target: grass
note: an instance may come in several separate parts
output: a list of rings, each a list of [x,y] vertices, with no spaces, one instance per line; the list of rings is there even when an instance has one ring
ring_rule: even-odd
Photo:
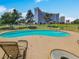
[[[54,30],[58,29],[63,30],[72,31],[79,32],[79,24],[40,24],[42,25],[38,24],[33,26],[37,26],[37,30]],[[27,28],[28,25],[14,25],[14,28],[18,30],[25,29],[25,30],[29,30],[28,26]],[[0,27],[0,32],[7,31],[8,29],[7,30],[4,28],[9,28],[9,26],[5,25],[1,26]],[[47,27],[50,26],[52,27]]]

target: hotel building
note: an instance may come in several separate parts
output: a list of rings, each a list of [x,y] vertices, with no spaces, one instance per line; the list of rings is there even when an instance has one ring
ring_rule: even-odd
[[[36,23],[39,24],[46,24],[50,22],[55,23],[59,23],[59,13],[54,14],[56,13],[54,13],[50,14],[52,13],[48,13],[41,11],[38,7],[36,8],[35,9],[35,14],[34,18]],[[47,14],[51,17],[49,19],[45,19],[46,14]]]
[[[61,16],[59,22],[62,24],[66,23],[65,22],[65,16]]]

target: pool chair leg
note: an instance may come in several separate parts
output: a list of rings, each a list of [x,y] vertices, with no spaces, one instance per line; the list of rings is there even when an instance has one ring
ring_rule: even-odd
[[[5,59],[5,53],[2,58],[3,59]]]
[[[26,59],[27,48],[26,48],[23,53],[25,53],[23,55],[23,59]]]
[[[3,59],[9,59],[9,58],[5,53],[2,58]]]

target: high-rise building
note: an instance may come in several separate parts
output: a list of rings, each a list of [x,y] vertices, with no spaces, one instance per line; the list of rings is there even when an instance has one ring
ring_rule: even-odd
[[[62,24],[66,23],[65,22],[65,16],[61,16],[59,22]]]
[[[59,23],[59,13],[54,14],[56,13],[49,13],[41,11],[38,7],[36,8],[35,9],[35,20],[37,24],[45,24],[50,22],[55,23]],[[46,18],[47,16],[47,20]]]
[[[71,23],[70,20],[66,20],[66,24],[70,24]]]

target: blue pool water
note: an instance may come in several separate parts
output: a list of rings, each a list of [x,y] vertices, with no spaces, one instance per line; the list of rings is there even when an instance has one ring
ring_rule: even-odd
[[[0,37],[8,38],[12,38],[25,36],[46,36],[59,37],[65,37],[70,36],[70,34],[65,32],[58,31],[50,30],[21,30],[23,31],[18,31],[8,32],[0,34]]]

